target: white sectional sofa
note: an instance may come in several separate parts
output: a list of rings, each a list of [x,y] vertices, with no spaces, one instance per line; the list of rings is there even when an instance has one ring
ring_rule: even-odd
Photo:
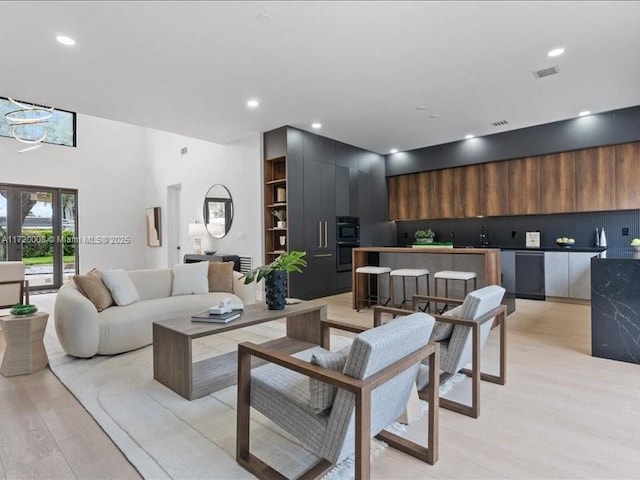
[[[138,292],[140,300],[127,306],[112,306],[100,312],[96,309],[95,305],[78,290],[73,282],[63,285],[58,292],[54,309],[55,327],[59,341],[65,352],[72,356],[88,358],[97,354],[104,355],[116,354],[136,349],[152,343],[152,322],[202,312],[227,297],[242,301],[245,305],[255,303],[255,285],[244,285],[238,272],[233,272],[233,293],[221,292],[172,296],[174,270],[166,268],[128,271],[129,276]]]

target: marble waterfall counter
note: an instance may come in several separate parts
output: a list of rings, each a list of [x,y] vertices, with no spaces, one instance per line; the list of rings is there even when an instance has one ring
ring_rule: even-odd
[[[591,261],[591,312],[592,356],[640,364],[640,254],[632,251],[608,251],[605,258],[594,257]]]
[[[353,277],[354,293],[352,297],[352,306],[356,309],[357,298],[367,297],[367,286],[365,281],[359,282],[358,293],[355,289],[355,272],[358,267],[370,265],[391,267],[391,269],[408,268],[425,268],[429,270],[430,292],[434,294],[434,283],[433,276],[436,272],[444,270],[451,270],[475,272],[477,276],[477,288],[492,284],[501,285],[501,253],[499,249],[485,248],[418,248],[396,247],[364,247],[353,249]],[[448,295],[453,298],[463,298],[463,282],[457,281],[451,281]],[[413,279],[407,279],[406,286],[408,300],[414,294],[415,290]],[[387,282],[383,281],[381,285],[381,296],[387,299],[389,290]],[[395,285],[396,298],[400,298],[402,294],[401,280],[397,279]],[[439,280],[439,295],[444,296],[444,282]],[[426,294],[426,287],[422,278],[420,284],[420,294]]]

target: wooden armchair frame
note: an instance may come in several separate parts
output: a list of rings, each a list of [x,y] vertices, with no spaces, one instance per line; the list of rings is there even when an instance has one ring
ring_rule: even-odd
[[[408,368],[428,357],[430,367],[429,384],[426,388],[430,404],[428,412],[428,439],[427,448],[387,431],[383,430],[375,436],[390,446],[430,464],[435,464],[438,458],[439,393],[439,376],[434,373],[439,371],[439,346],[436,342],[428,344],[364,380],[357,379],[335,371],[311,364],[278,351],[248,342],[238,345],[238,378],[236,460],[244,468],[261,479],[286,479],[283,475],[250,453],[250,433],[251,357],[257,357],[285,368],[346,390],[354,394],[355,408],[355,479],[370,479],[371,415],[371,396],[374,389],[390,380]],[[329,328],[338,328],[359,334],[367,329],[356,326],[332,321],[322,321],[321,326],[323,334],[323,346],[328,349]],[[328,472],[334,465],[326,459],[322,458],[298,479],[318,479]]]
[[[29,284],[28,280],[11,280],[9,281],[0,281],[0,285],[7,285],[18,284],[20,289],[20,301],[9,305],[0,305],[0,308],[6,308],[13,307],[16,303],[20,303],[29,304]]]
[[[506,346],[507,342],[506,321],[506,306],[502,305],[488,312],[475,320],[464,319],[453,316],[446,316],[435,314],[431,314],[437,321],[471,327],[472,331],[472,370],[465,368],[460,371],[472,379],[471,406],[445,398],[440,398],[440,404],[443,408],[475,418],[480,415],[480,380],[502,385],[506,384]],[[499,351],[499,371],[498,375],[489,374],[481,371],[480,326],[495,317],[495,326],[500,326]],[[413,295],[413,304],[415,309],[422,302],[457,304],[462,304],[463,300],[423,295]],[[386,313],[394,315],[407,315],[414,312],[409,310],[376,306],[374,310],[374,327],[382,325],[382,314]],[[429,392],[424,389],[419,392],[420,398],[429,401]]]

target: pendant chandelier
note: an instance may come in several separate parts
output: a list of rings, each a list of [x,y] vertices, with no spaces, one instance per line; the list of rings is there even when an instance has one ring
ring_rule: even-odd
[[[19,108],[5,113],[5,118],[10,122],[9,126],[15,139],[29,146],[17,152],[21,153],[39,148],[47,137],[46,125],[53,114],[54,107],[48,107],[32,104],[26,104],[9,98],[7,99]]]

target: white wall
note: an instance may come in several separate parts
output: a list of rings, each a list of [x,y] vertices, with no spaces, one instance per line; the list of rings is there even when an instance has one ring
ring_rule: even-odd
[[[162,247],[147,248],[147,266],[152,267],[168,267],[167,234],[167,186],[181,184],[181,222],[179,234],[182,255],[194,252],[188,234],[188,223],[203,222],[203,201],[208,189],[215,184],[226,185],[234,201],[234,219],[229,233],[223,239],[203,238],[203,249],[210,248],[220,253],[250,255],[256,265],[262,264],[262,197],[260,135],[256,133],[230,144],[221,145],[157,130],[146,130],[147,184],[146,207],[160,206],[162,210],[163,236]],[[187,146],[187,154],[181,156],[180,149]]]
[[[131,245],[95,245],[84,244],[79,246],[80,272],[95,268],[144,268],[146,243],[144,210],[145,129],[131,125],[77,114],[77,148],[65,147],[45,144],[39,149],[20,154],[16,153],[23,145],[13,139],[0,137],[0,182],[7,183],[78,189],[79,236],[114,235],[123,235],[131,237]]]
[[[187,233],[189,223],[203,222],[202,213],[203,200],[210,186],[216,183],[224,184],[231,193],[234,203],[234,220],[230,231],[224,239],[203,238],[203,249],[208,246],[221,253],[251,255],[257,265],[262,263],[262,198],[260,134],[256,133],[230,144],[221,145],[174,134],[78,114],[77,119],[77,148],[45,145],[34,151],[17,154],[22,145],[13,139],[0,137],[0,182],[78,189],[79,238],[98,235],[115,236],[130,236],[130,245],[97,245],[83,244],[79,245],[80,271],[84,272],[94,267],[102,269],[119,268],[130,269],[168,267],[167,234],[167,185],[181,184],[181,222],[179,234],[182,254],[193,252]],[[162,247],[146,247],[145,208],[162,206]],[[187,155],[180,155],[180,149],[187,146]]]

